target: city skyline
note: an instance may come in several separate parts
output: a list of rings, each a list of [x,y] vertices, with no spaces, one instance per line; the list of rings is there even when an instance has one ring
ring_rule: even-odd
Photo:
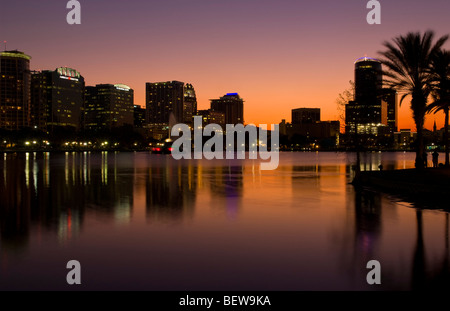
[[[135,104],[145,106],[145,81],[188,81],[197,87],[198,109],[208,109],[210,98],[230,92],[239,92],[246,100],[246,123],[275,124],[290,114],[291,107],[321,107],[324,111],[323,119],[334,120],[339,119],[335,101],[339,93],[348,87],[348,81],[353,79],[353,61],[365,55],[376,58],[383,42],[401,33],[409,31],[433,29],[441,36],[443,29],[450,29],[450,24],[445,13],[450,4],[440,0],[427,5],[417,1],[397,1],[393,3],[382,3],[382,25],[368,25],[365,19],[367,14],[366,3],[324,1],[320,3],[260,2],[256,6],[254,1],[219,3],[200,1],[190,4],[177,1],[154,3],[105,1],[81,2],[83,15],[81,25],[69,25],[65,22],[66,10],[65,3],[50,1],[37,5],[20,5],[9,3],[0,22],[0,40],[8,40],[8,50],[18,49],[33,56],[33,69],[44,69],[62,66],[75,68],[86,77],[86,85],[117,82],[124,83],[135,90]],[[399,128],[414,128],[408,104],[403,104],[399,112]],[[439,128],[444,124],[441,115],[429,115],[425,126],[431,130],[435,119]],[[277,104],[276,111],[270,108]],[[71,38],[63,41],[57,38]]]
[[[35,1],[4,1],[0,7],[0,240],[0,291],[145,291],[148,305],[164,306],[168,309],[197,308],[215,309],[264,306],[277,311],[310,304],[302,298],[312,292],[442,291],[450,287],[450,209],[447,201],[450,184],[450,1],[388,0],[307,1],[291,0],[148,0],[58,0]]]
[[[41,118],[46,115],[54,117],[48,112],[43,113],[43,104],[36,101],[44,101],[44,96],[49,103],[47,108],[56,110],[56,106],[52,108],[51,91],[48,96],[36,93],[41,83],[47,84],[41,76],[50,74],[56,76],[52,78],[48,78],[49,82],[55,80],[50,85],[53,83],[52,90],[56,85],[58,90],[62,90],[66,87],[74,87],[73,83],[80,84],[81,82],[83,93],[83,102],[76,103],[78,108],[85,111],[81,114],[86,116],[86,121],[80,119],[77,124],[66,124],[75,127],[78,131],[82,128],[103,128],[99,126],[94,127],[84,124],[89,118],[90,113],[96,111],[98,107],[92,110],[93,106],[89,103],[90,91],[99,87],[107,87],[122,93],[125,95],[130,92],[132,96],[127,101],[127,108],[123,107],[116,111],[112,108],[113,114],[120,114],[120,119],[126,119],[126,122],[121,121],[116,124],[126,125],[135,125],[135,129],[143,126],[136,126],[136,119],[137,115],[133,116],[136,112],[131,107],[141,109],[141,107],[147,116],[145,122],[147,126],[159,124],[169,124],[174,121],[177,123],[185,123],[191,125],[193,116],[198,115],[197,110],[205,113],[211,110],[224,113],[229,124],[249,124],[244,121],[243,100],[238,93],[227,93],[219,99],[209,99],[210,103],[210,108],[206,109],[197,109],[197,100],[195,90],[193,84],[173,80],[171,81],[146,82],[146,105],[139,105],[134,100],[134,89],[122,83],[99,83],[94,86],[85,84],[85,78],[75,69],[67,67],[59,67],[54,70],[48,69],[43,69],[36,70],[32,68],[31,63],[32,56],[22,51],[14,50],[6,50],[1,52],[6,57],[10,57],[15,54],[11,60],[19,60],[27,63],[29,73],[31,73],[29,91],[31,95],[30,106],[30,120],[29,127],[33,127],[41,129],[54,125],[59,125],[64,126],[65,124],[55,120],[54,124],[50,121],[44,122]],[[384,110],[386,120],[381,123],[389,127],[392,133],[411,129],[397,127],[398,121],[398,111],[400,107],[397,96],[397,90],[386,88],[381,89],[384,80],[381,70],[382,63],[377,59],[365,56],[357,59],[354,64],[355,66],[355,79],[353,93],[353,100],[345,103],[346,109],[352,106],[355,100],[363,94],[371,94],[370,88],[376,87],[383,91],[383,101],[386,106]],[[378,64],[377,70],[370,74],[369,80],[361,84],[366,77],[366,73],[358,72],[358,65],[367,68],[366,64]],[[320,108],[310,107],[304,107],[298,108],[291,107],[291,121],[294,125],[296,117],[293,113],[297,110],[306,110],[313,111],[318,110],[318,117],[313,117],[320,121]],[[236,99],[240,108],[235,107],[231,110],[225,113],[225,106],[220,108],[220,105],[227,105],[232,103]],[[167,107],[159,112],[154,111],[154,104],[161,101],[166,103]],[[63,91],[63,96],[58,100],[59,106],[62,98],[67,97],[65,100],[76,100],[70,96],[78,96],[74,93]],[[328,120],[328,122],[341,122],[348,127],[350,127],[346,116],[345,119]],[[65,118],[69,120],[74,111],[69,111],[69,118],[58,111],[58,118]],[[391,99],[392,91],[394,92],[392,107],[387,104]],[[437,123],[435,118],[431,129],[436,131]],[[166,84],[169,89],[160,93],[157,89],[166,88]],[[171,122],[169,114],[173,110],[174,118]],[[348,128],[343,133],[353,133]],[[119,111],[127,112],[127,116],[122,115]],[[284,117],[279,124],[283,123],[288,118]],[[69,84],[65,86],[60,85],[61,82]],[[262,123],[251,123],[257,126]],[[362,93],[362,89],[369,88]],[[377,81],[371,81],[376,77]],[[161,111],[165,111],[162,116]],[[387,124],[392,121],[392,125]],[[65,80],[57,79],[59,77]],[[357,88],[360,83],[361,87]],[[222,104],[218,103],[224,101]]]

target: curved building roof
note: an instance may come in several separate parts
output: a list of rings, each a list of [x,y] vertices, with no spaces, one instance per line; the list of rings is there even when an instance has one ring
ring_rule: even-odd
[[[25,54],[25,53],[15,50],[11,51],[6,51],[0,52],[0,56],[3,57],[20,58],[27,60],[30,60],[31,58],[31,56]]]
[[[380,61],[374,58],[368,57],[365,56],[365,57],[358,58],[355,62],[355,64],[360,62],[364,62],[369,61],[381,63]]]

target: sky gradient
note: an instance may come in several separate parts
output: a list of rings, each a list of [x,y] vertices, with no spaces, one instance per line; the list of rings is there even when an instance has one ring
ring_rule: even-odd
[[[317,107],[322,109],[322,121],[339,119],[336,97],[349,86],[348,81],[354,79],[354,61],[361,56],[379,57],[378,52],[384,49],[383,42],[410,31],[434,30],[438,36],[450,33],[450,2],[446,0],[420,1],[397,0],[393,1],[381,0],[382,15],[381,25],[367,25],[367,0],[333,0],[311,1],[289,0],[229,0],[225,1],[207,0],[122,1],[112,0],[80,0],[82,12],[81,25],[67,25],[66,20],[66,0],[16,1],[0,0],[0,41],[8,40],[7,49],[17,49],[32,56],[31,68],[35,70],[54,69],[61,66],[67,66],[78,70],[85,78],[87,86],[102,83],[124,83],[135,89],[135,104],[145,106],[145,83],[176,80],[192,83],[196,90],[199,109],[209,109],[209,99],[217,98],[229,92],[238,92],[245,101],[245,123],[264,124],[280,123],[281,119],[291,120],[291,109],[302,107]],[[408,101],[403,104],[399,113],[399,128],[414,128]],[[443,115],[427,115],[426,127],[431,129],[435,119],[439,128],[443,126]],[[450,42],[445,47],[450,49]]]

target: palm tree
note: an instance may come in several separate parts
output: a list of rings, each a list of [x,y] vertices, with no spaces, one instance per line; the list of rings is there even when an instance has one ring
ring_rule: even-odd
[[[423,155],[424,151],[423,134],[423,129],[427,107],[428,98],[431,92],[432,86],[432,78],[430,73],[431,61],[432,57],[439,51],[448,38],[448,36],[444,36],[438,39],[436,43],[433,43],[434,35],[434,31],[427,31],[423,35],[419,32],[411,32],[406,34],[406,36],[399,36],[393,39],[393,43],[387,42],[383,43],[387,50],[379,53],[384,57],[381,61],[388,70],[382,73],[387,77],[386,83],[391,87],[403,94],[400,101],[400,105],[407,96],[411,96],[410,106],[413,113],[413,118],[417,129],[416,156],[415,165],[418,170],[424,168],[424,162]]]
[[[427,110],[435,113],[439,111],[443,111],[445,115],[444,130],[445,159],[445,166],[450,167],[450,159],[449,154],[450,150],[449,145],[449,120],[450,98],[450,51],[439,50],[432,59],[431,68],[432,79],[434,83],[433,85],[432,94],[434,102],[429,105]]]

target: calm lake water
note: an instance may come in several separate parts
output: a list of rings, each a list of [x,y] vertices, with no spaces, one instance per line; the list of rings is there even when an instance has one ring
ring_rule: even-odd
[[[355,155],[351,153],[281,153],[279,169],[272,171],[260,171],[258,162],[253,160],[213,161],[202,160],[176,161],[169,155],[153,155],[146,153],[40,153],[0,154],[0,290],[45,290],[74,289],[66,284],[67,262],[74,259],[81,263],[83,284],[75,289],[92,290],[308,290],[404,290],[436,286],[448,276],[449,258],[448,214],[444,211],[423,209],[423,206],[371,190],[357,191],[350,184]],[[382,162],[385,169],[414,167],[414,153],[371,153],[362,157],[364,170],[376,170]],[[368,286],[366,262],[373,259],[380,261],[382,270],[382,286]]]

